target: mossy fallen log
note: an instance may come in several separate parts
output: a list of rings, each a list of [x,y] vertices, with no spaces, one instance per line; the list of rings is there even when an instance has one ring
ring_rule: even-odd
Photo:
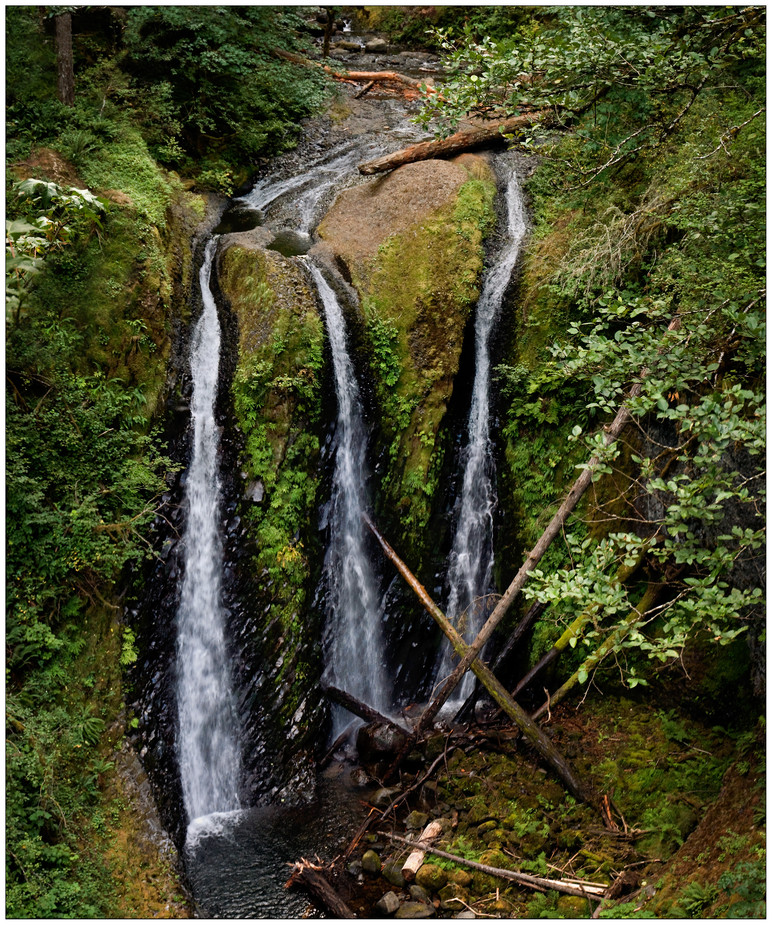
[[[361,164],[357,168],[362,175],[369,175],[387,171],[416,161],[453,156],[480,147],[493,144],[498,141],[506,142],[505,136],[536,122],[543,121],[549,114],[544,109],[499,120],[489,126],[459,131],[445,138],[422,142],[401,150]]]

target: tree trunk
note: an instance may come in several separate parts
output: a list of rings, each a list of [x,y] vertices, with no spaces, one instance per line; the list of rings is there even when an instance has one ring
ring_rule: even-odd
[[[577,881],[570,883],[563,881],[544,878],[492,866],[464,858],[430,846],[425,848],[427,852],[489,875],[514,882],[544,892],[552,890],[570,895],[601,899],[605,894],[607,888],[598,884]],[[378,834],[411,847],[416,846],[416,842],[389,832],[379,832]]]
[[[347,692],[333,686],[322,685],[323,692],[329,699],[339,704],[352,713],[369,723],[377,723],[398,729],[402,734],[409,736],[410,732]]]
[[[600,460],[593,456],[588,465],[576,481],[544,532],[473,642],[432,703],[427,709],[419,724],[419,729],[431,722],[472,664],[523,588],[530,573],[541,559],[592,482],[593,473]],[[604,442],[607,447],[615,441],[631,418],[626,404],[619,411],[604,435]],[[640,393],[640,384],[631,391],[632,396]]]
[[[324,58],[328,58],[329,54],[330,41],[334,24],[334,9],[330,7],[325,8],[326,18],[324,30],[323,45],[322,53]]]
[[[66,12],[57,14],[55,18],[57,58],[57,71],[58,81],[57,86],[58,98],[64,105],[72,107],[75,101],[74,84],[74,74],[71,13]]]
[[[441,157],[448,157],[478,147],[506,141],[503,135],[512,133],[525,126],[541,120],[546,116],[544,110],[499,120],[489,127],[460,131],[446,138],[419,143],[396,152],[359,165],[359,172],[365,176],[389,170],[411,162]]]
[[[574,796],[592,806],[595,802],[595,793],[577,777],[575,771],[548,737],[512,699],[490,670],[477,658],[472,663],[472,670],[499,706],[511,717],[532,746],[556,772]],[[394,564],[416,594],[425,608],[441,628],[460,657],[464,657],[467,647],[462,638],[447,617],[436,605],[422,586],[365,514],[365,522],[382,547],[386,555]],[[426,728],[425,711],[416,728],[416,733]]]

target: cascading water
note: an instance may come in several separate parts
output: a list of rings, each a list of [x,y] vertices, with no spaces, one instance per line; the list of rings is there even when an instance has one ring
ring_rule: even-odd
[[[177,620],[177,694],[179,727],[177,748],[187,822],[212,813],[239,809],[240,758],[238,726],[226,648],[221,587],[222,551],[218,528],[220,493],[218,469],[219,432],[215,418],[221,335],[216,306],[210,287],[210,276],[217,245],[216,236],[208,241],[199,276],[203,310],[193,333],[191,350],[193,449],[186,487],[185,571]]]
[[[324,564],[328,619],[325,633],[326,673],[329,681],[385,714],[390,713],[391,699],[382,661],[383,643],[381,636],[382,611],[376,576],[366,546],[363,518],[366,508],[364,473],[366,469],[367,440],[359,410],[360,400],[357,382],[348,352],[344,318],[338,299],[317,266],[308,264],[322,301],[332,353],[338,407],[335,468],[328,517],[330,540]],[[334,722],[334,734],[338,734],[348,723],[344,714],[338,710]]]
[[[489,609],[485,600],[490,592],[494,560],[493,547],[493,514],[495,501],[493,456],[490,437],[490,336],[499,316],[503,299],[519,255],[526,228],[521,188],[515,169],[511,169],[506,186],[506,230],[503,244],[484,277],[481,295],[477,305],[475,325],[475,372],[467,432],[467,444],[463,454],[464,476],[447,576],[448,594],[446,608],[447,617],[459,626],[465,639],[470,642],[480,629]],[[469,671],[455,693],[454,704],[466,699],[475,681]],[[450,646],[443,650],[437,672],[438,679],[443,679],[452,669]]]

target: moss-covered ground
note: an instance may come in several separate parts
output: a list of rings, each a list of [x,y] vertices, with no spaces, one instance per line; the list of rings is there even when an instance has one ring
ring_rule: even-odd
[[[557,706],[545,728],[555,743],[596,790],[597,804],[578,804],[508,729],[470,727],[428,740],[398,784],[405,791],[420,782],[400,808],[375,825],[352,854],[353,864],[335,882],[360,912],[390,890],[406,903],[412,894],[397,872],[411,850],[388,839],[391,832],[416,840],[427,820],[440,819],[444,833],[433,846],[458,857],[543,878],[584,881],[607,889],[602,900],[529,889],[430,853],[416,879],[426,893],[418,898],[438,917],[449,917],[465,909],[484,917],[525,918],[764,917],[765,911],[765,770],[762,726],[730,735],[725,728],[678,716],[664,703],[634,701],[613,692],[589,695],[581,706]],[[379,875],[360,873],[359,862],[365,851],[375,851],[382,863]],[[602,803],[610,807],[610,822],[599,812]]]

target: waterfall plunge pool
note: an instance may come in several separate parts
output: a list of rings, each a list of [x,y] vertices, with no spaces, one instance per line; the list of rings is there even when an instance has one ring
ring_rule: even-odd
[[[184,853],[187,876],[197,903],[197,915],[206,918],[322,918],[304,891],[284,889],[291,872],[291,865],[302,857],[330,859],[344,849],[361,819],[362,805],[374,793],[371,789],[356,787],[349,781],[347,767],[334,763],[319,777],[316,802],[301,807],[264,806],[224,813],[215,813],[192,821],[188,829]]]

